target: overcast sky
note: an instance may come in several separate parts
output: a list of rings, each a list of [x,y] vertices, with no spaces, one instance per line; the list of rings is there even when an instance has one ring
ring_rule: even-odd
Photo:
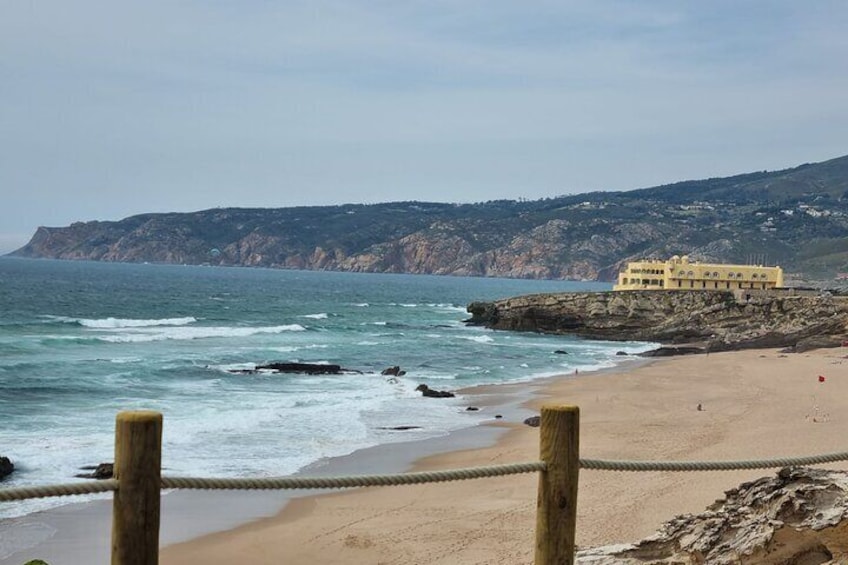
[[[146,0],[0,0],[0,253],[24,245],[39,225],[62,226],[75,221],[115,220],[143,212],[188,211],[227,206],[260,207],[410,200],[461,202],[541,197],[596,190],[626,190],[682,180],[788,167],[848,154],[848,1],[837,1],[469,0],[430,1]]]

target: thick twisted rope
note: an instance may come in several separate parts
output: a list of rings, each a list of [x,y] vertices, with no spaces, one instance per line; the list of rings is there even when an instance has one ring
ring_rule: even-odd
[[[193,478],[161,477],[161,488],[182,489],[259,490],[307,489],[332,489],[358,487],[408,485],[473,479],[545,471],[545,462],[534,462],[438,471],[395,474],[330,477],[213,478]],[[667,462],[659,461],[627,461],[584,459],[579,460],[580,467],[590,470],[625,471],[722,471],[763,469],[823,464],[848,460],[848,451],[803,457],[760,460]],[[101,493],[117,490],[119,482],[115,478],[94,482],[0,489],[0,502],[14,501],[36,498]]]
[[[235,478],[227,479],[162,477],[162,488],[197,489],[265,490],[294,489],[330,489],[377,486],[393,486],[452,481],[491,477],[542,471],[545,467],[544,462],[532,462],[450,470],[394,474],[333,477],[303,477]]]
[[[780,458],[764,460],[712,461],[671,462],[653,461],[627,461],[580,459],[581,468],[596,470],[623,471],[719,471],[765,469],[783,467],[803,466],[829,463],[848,460],[848,451],[835,453],[793,458]]]
[[[0,489],[0,502],[13,501],[38,498],[64,496],[88,494],[116,491],[118,487],[118,480],[114,479],[108,479],[95,482],[61,484],[30,487],[21,487]]]

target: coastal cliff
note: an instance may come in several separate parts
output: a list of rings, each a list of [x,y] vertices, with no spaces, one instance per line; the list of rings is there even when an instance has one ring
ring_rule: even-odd
[[[630,260],[686,254],[706,262],[745,263],[755,255],[782,266],[787,273],[802,273],[809,278],[832,278],[836,273],[848,271],[844,242],[848,239],[848,156],[780,171],[761,172],[620,192],[598,192],[529,201],[500,200],[469,204],[414,202],[283,208],[222,208],[184,213],[142,214],[115,221],[85,221],[62,227],[39,227],[28,244],[11,254],[22,257],[123,262],[139,262],[363,272],[614,281],[621,266]]]
[[[764,347],[814,347],[839,345],[848,333],[848,297],[834,296],[827,293],[796,294],[791,291],[749,294],[718,291],[630,291],[622,292],[537,294],[510,298],[493,302],[474,302],[466,308],[473,316],[466,322],[494,329],[575,335],[588,338],[619,341],[627,340],[650,341],[666,344],[697,343],[705,352]]]

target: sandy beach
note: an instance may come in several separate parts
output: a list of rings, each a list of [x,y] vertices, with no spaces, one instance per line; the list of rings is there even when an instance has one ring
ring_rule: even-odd
[[[848,418],[848,359],[843,348],[785,355],[772,349],[662,359],[630,370],[556,378],[544,381],[527,404],[534,411],[544,404],[573,404],[581,408],[581,456],[587,458],[651,460],[720,460],[804,455],[846,450],[843,430]],[[427,485],[362,489],[295,499],[279,515],[162,549],[161,562],[165,565],[256,563],[514,564],[532,563],[537,479],[536,474]],[[699,512],[740,482],[773,473],[769,471],[677,473],[625,473],[582,470],[580,475],[577,540],[580,547],[635,541],[653,532],[662,522],[678,514]],[[493,424],[505,430],[494,445],[480,449],[467,449],[424,457],[415,463],[414,470],[441,469],[538,460],[538,430],[513,421]],[[475,401],[484,406],[500,386],[478,391]]]

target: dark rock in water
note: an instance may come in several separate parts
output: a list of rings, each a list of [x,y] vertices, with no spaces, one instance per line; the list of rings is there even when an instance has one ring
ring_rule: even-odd
[[[404,431],[417,429],[421,429],[421,426],[404,425],[404,426],[381,427],[376,428],[380,430],[399,431]]]
[[[0,455],[0,479],[4,478],[10,474],[14,471],[14,465],[9,458]]]
[[[256,366],[256,370],[272,370],[281,373],[303,373],[312,375],[325,374],[341,374],[343,370],[340,365],[330,364],[296,363],[271,363],[269,364]]]
[[[665,346],[639,354],[639,356],[646,357],[667,357],[671,356],[706,353],[704,349],[705,348],[693,346]]]
[[[86,478],[97,479],[99,480],[113,478],[114,463],[101,463],[96,466],[90,466],[82,467],[83,470],[92,470],[92,473],[78,474],[74,476],[78,478]]]
[[[629,354],[627,352],[623,351],[617,351],[615,355],[618,356],[628,356]]]
[[[500,419],[504,417],[500,414],[497,414],[493,417],[496,419]]]
[[[416,391],[421,391],[424,397],[439,398],[448,398],[455,397],[454,393],[447,391],[440,391],[431,389],[425,384],[420,384],[416,389]]]
[[[466,408],[466,411],[479,411],[479,409],[478,407],[470,406]]]
[[[555,354],[568,355],[568,352],[564,350],[555,350],[554,352]]]
[[[399,366],[393,366],[385,369],[381,371],[381,375],[388,376],[402,376],[406,374],[406,371],[402,370]]]
[[[531,427],[540,427],[541,417],[537,415],[538,416],[533,416],[526,419],[525,419],[523,423]]]

